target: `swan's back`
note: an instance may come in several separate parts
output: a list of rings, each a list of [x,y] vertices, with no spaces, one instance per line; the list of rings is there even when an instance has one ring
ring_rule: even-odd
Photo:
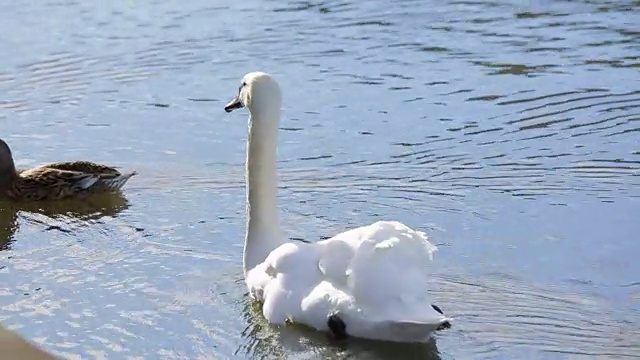
[[[424,233],[412,230],[402,223],[393,221],[381,221],[373,224],[348,231],[338,235],[328,241],[343,241],[351,246],[353,253],[346,270],[347,282],[347,288],[360,306],[381,309],[385,309],[398,306],[405,306],[409,303],[421,300],[426,296],[422,284],[429,274],[432,257],[437,248],[430,243]]]

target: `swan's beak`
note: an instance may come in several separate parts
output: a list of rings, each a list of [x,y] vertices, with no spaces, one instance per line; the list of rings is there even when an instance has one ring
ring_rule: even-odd
[[[228,113],[236,109],[244,107],[239,95],[238,95],[230,102],[224,107],[224,110]]]

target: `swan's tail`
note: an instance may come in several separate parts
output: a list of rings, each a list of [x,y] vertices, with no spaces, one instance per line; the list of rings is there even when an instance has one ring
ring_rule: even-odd
[[[395,337],[403,342],[423,342],[428,341],[432,334],[436,331],[447,329],[451,327],[451,319],[445,316],[442,310],[436,305],[431,304],[429,307],[421,309],[423,311],[416,311],[423,316],[417,319],[394,321],[387,321],[387,327],[389,332],[389,336],[392,340]]]
[[[328,320],[329,331],[337,338],[344,338],[349,336],[365,338],[375,340],[380,340],[407,343],[421,343],[428,342],[436,331],[443,330],[451,327],[450,320],[445,318],[439,321],[433,322],[401,321],[387,321],[378,323],[374,326],[366,328],[350,328],[347,322],[343,321],[338,315],[331,315]]]
[[[447,329],[451,327],[451,319],[445,316],[437,305],[432,305],[427,310],[426,308],[421,319],[399,319],[375,320],[368,322],[351,321],[347,316],[344,320],[338,313],[329,316],[327,324],[331,333],[338,338],[349,336],[380,340],[408,343],[417,343],[428,342],[436,331]]]
[[[450,319],[444,317],[438,321],[428,322],[422,322],[410,320],[404,321],[390,321],[380,324],[378,328],[379,335],[386,340],[411,343],[412,342],[418,343],[428,341],[436,331],[447,329],[451,327],[451,323]]]

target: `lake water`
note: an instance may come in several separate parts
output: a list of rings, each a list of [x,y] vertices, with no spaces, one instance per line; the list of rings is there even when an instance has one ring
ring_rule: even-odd
[[[0,135],[11,145],[18,165],[25,167],[51,161],[86,159],[138,170],[121,197],[97,198],[88,203],[63,203],[36,208],[0,206],[0,322],[56,354],[67,358],[152,359],[252,358],[466,359],[475,358],[632,358],[640,355],[640,81],[640,4],[636,1],[434,1],[203,1],[113,1],[101,2],[60,1],[0,3]],[[283,227],[290,237],[314,241],[346,229],[383,219],[398,220],[427,232],[438,248],[433,300],[455,319],[451,329],[438,333],[432,344],[414,346],[355,341],[335,344],[322,335],[294,328],[278,329],[267,326],[246,296],[240,268],[244,233],[244,155],[247,111],[225,114],[222,106],[235,95],[242,75],[258,69],[275,74],[285,92],[279,154]]]

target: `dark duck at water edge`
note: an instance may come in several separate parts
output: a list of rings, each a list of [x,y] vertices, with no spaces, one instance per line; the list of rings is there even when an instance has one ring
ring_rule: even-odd
[[[115,192],[120,190],[131,177],[138,173],[134,171],[123,174],[113,167],[86,161],[60,162],[42,165],[28,170],[20,170],[16,169],[10,148],[4,140],[0,139],[0,200],[23,201],[33,201],[58,200],[72,198],[81,198],[93,194]]]

